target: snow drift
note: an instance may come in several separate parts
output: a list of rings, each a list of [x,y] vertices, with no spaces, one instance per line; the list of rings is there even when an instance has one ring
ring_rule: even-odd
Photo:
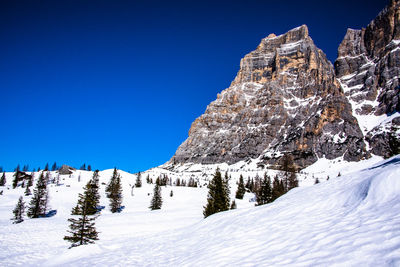
[[[90,265],[117,266],[218,266],[224,265],[245,266],[277,266],[282,265],[311,266],[400,266],[400,155],[378,163],[364,162],[365,166],[363,170],[333,178],[316,185],[302,187],[294,189],[271,204],[255,207],[249,204],[250,194],[246,194],[245,200],[238,202],[238,209],[213,215],[203,220],[201,215],[202,207],[205,203],[206,188],[183,188],[173,187],[163,188],[165,203],[162,210],[155,212],[147,211],[146,191],[151,191],[151,187],[136,189],[135,194],[141,198],[129,199],[129,191],[125,190],[124,204],[128,207],[120,214],[111,214],[106,211],[100,217],[96,225],[100,233],[100,240],[93,245],[83,246],[68,250],[67,245],[61,238],[67,228],[66,218],[70,215],[62,212],[51,218],[30,220],[18,225],[12,225],[8,219],[11,211],[1,209],[0,260],[3,265],[15,265],[86,266]],[[170,189],[174,190],[174,201],[166,196]],[[125,183],[129,174],[124,173]]]

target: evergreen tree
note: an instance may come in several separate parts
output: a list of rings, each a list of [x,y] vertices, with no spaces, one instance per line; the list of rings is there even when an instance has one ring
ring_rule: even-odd
[[[23,171],[24,172],[28,172],[29,168],[29,165],[24,165],[23,168],[22,172]]]
[[[278,176],[275,176],[273,183],[272,192],[272,197],[271,202],[275,200],[285,193],[283,182],[279,180]]]
[[[88,165],[87,168],[88,171],[92,171],[92,169],[91,165]]]
[[[35,173],[33,172],[31,172],[31,176],[29,178],[28,182],[27,187],[29,187],[33,186],[33,182],[35,175]]]
[[[162,204],[162,200],[161,187],[158,183],[156,183],[153,192],[153,197],[151,201],[150,207],[148,207],[152,210],[161,209]]]
[[[48,198],[47,184],[44,176],[43,172],[42,172],[37,182],[36,187],[34,190],[33,196],[29,204],[28,212],[27,213],[28,217],[33,218],[38,218],[45,215],[47,210]]]
[[[16,172],[15,170],[14,176],[13,174],[14,178],[12,184],[13,189],[15,189],[17,187],[18,183],[19,182],[21,178],[20,178],[22,173],[18,170]]]
[[[230,206],[230,193],[229,178],[227,170],[225,173],[225,176],[223,180],[225,192],[227,204],[227,206]]]
[[[237,207],[235,200],[233,200],[231,206],[230,207],[231,211],[232,209],[236,209]]]
[[[2,166],[0,166],[0,173],[4,171]]]
[[[207,204],[204,208],[203,214],[205,218],[215,213],[228,210],[229,208],[229,198],[227,194],[226,187],[223,180],[219,169],[217,169],[212,180],[210,182],[208,186],[209,190],[207,200]]]
[[[84,163],[80,168],[80,170],[86,170],[86,164]]]
[[[32,194],[29,186],[27,186],[25,192],[24,191],[25,196],[28,196]]]
[[[137,175],[136,182],[135,183],[135,187],[141,187],[142,185],[141,175],[140,171]]]
[[[86,186],[84,192],[85,193],[79,195],[78,204],[73,210],[73,215],[75,214],[80,216],[78,219],[74,218],[70,218],[67,220],[71,223],[68,232],[72,235],[68,236],[64,236],[64,240],[72,243],[70,248],[75,247],[80,245],[84,245],[92,243],[98,239],[98,233],[95,228],[95,220],[99,215],[89,215],[88,207],[93,206],[93,200],[90,195],[91,194]]]
[[[263,205],[272,202],[273,196],[273,191],[271,187],[271,180],[269,176],[265,173],[264,175],[264,179],[260,182],[260,185],[257,191],[256,192],[256,198],[257,204],[255,205]]]
[[[246,189],[244,185],[244,182],[242,174],[241,173],[239,180],[238,189],[237,189],[235,197],[238,199],[243,199],[244,195],[246,191]]]
[[[5,186],[6,182],[6,177],[5,172],[3,172],[2,177],[0,179],[0,186]]]
[[[23,216],[24,216],[25,208],[25,204],[21,195],[16,206],[14,210],[13,211],[14,216],[13,216],[12,220],[13,220],[15,224],[18,223],[20,223],[24,221]]]
[[[100,203],[99,184],[99,172],[97,169],[93,174],[92,178],[90,179],[84,188],[85,196],[87,200],[86,206],[87,204],[86,211],[87,215],[92,215],[97,213],[99,209],[98,208]],[[83,215],[79,213],[82,211],[80,210],[81,204],[78,199],[78,205],[74,207],[72,211],[72,215]]]
[[[15,167],[14,172],[19,172],[20,170],[20,164],[18,164],[16,168]]]
[[[45,171],[49,171],[49,163],[46,163],[44,170]]]
[[[119,212],[121,211],[122,197],[122,192],[121,179],[120,175],[114,167],[114,171],[109,183],[106,189],[107,196],[110,200],[110,209],[112,213]]]
[[[291,155],[287,154],[285,154],[282,159],[282,163],[283,179],[282,179],[284,187],[284,192],[288,192],[290,190],[289,187],[289,180],[293,172],[295,172],[294,161],[293,163],[293,158]]]
[[[291,172],[288,179],[288,191],[294,188],[299,186],[299,184],[296,173],[295,172]]]
[[[52,166],[51,171],[56,171],[57,169],[57,165],[55,161],[54,164]]]

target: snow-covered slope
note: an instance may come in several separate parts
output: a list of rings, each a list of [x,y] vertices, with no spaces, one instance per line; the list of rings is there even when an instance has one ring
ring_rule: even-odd
[[[202,207],[206,201],[207,188],[169,187],[163,189],[164,206],[160,211],[151,211],[147,208],[150,202],[152,186],[145,183],[142,188],[134,188],[131,195],[130,185],[134,183],[135,175],[122,172],[124,188],[124,203],[126,207],[121,214],[112,214],[104,209],[96,222],[97,230],[101,232],[96,244],[67,249],[68,245],[62,238],[66,233],[70,209],[76,204],[76,196],[90,176],[91,172],[81,172],[81,182],[77,181],[78,172],[71,177],[65,176],[64,185],[51,187],[51,206],[58,211],[56,216],[42,219],[28,219],[20,224],[12,224],[9,218],[19,196],[23,194],[23,189],[5,189],[0,199],[0,261],[2,266],[26,265],[37,266],[86,266],[90,265],[111,266],[272,266],[282,265],[311,266],[400,266],[400,155],[384,161],[369,160],[352,167],[344,163],[333,172],[342,170],[342,176],[334,177],[317,185],[300,187],[291,191],[271,204],[258,207],[248,200],[253,196],[247,193],[244,200],[238,201],[238,209],[213,215],[206,219],[202,219]],[[107,182],[113,170],[107,170],[100,173],[101,182]],[[321,166],[334,168],[333,162],[320,161]],[[108,205],[103,193],[101,203]],[[174,197],[169,197],[170,189],[174,191]],[[9,185],[12,177],[7,177]],[[100,189],[104,194],[104,184]]]

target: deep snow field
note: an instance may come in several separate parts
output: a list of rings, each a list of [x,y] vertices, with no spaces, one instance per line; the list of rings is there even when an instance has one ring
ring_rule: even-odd
[[[61,176],[61,186],[50,185],[50,208],[57,210],[57,214],[51,218],[27,219],[21,224],[12,224],[10,217],[19,197],[24,195],[24,188],[11,189],[12,173],[7,173],[7,186],[0,189],[4,191],[0,198],[0,266],[7,266],[164,266],[370,266],[400,266],[400,155],[384,161],[377,157],[359,163],[349,163],[339,160],[331,161],[323,159],[304,170],[300,176],[300,187],[292,190],[271,204],[255,207],[252,194],[246,193],[244,200],[236,200],[238,209],[216,214],[204,219],[202,213],[208,191],[206,187],[196,188],[170,186],[162,187],[163,205],[161,210],[153,211],[148,210],[154,185],[148,185],[145,180],[148,173],[154,180],[159,173],[167,173],[172,179],[194,177],[199,179],[201,185],[211,178],[216,166],[182,166],[178,173],[159,168],[152,169],[142,174],[143,187],[130,189],[135,182],[136,175],[120,171],[122,177],[125,209],[120,213],[112,214],[108,209],[108,201],[104,193],[105,185],[101,185],[101,205],[107,206],[96,221],[96,229],[100,232],[98,241],[94,244],[68,249],[70,244],[62,239],[67,233],[71,209],[76,205],[77,197],[93,172],[77,171],[71,176]],[[236,179],[241,175],[254,177],[257,172],[261,177],[265,171],[257,170],[251,163],[243,167],[220,165],[222,171],[229,169],[231,176],[231,200],[236,190]],[[112,170],[100,171],[100,183],[107,183],[112,175]],[[315,177],[319,177],[321,183],[314,185]],[[29,203],[30,197],[24,197],[25,203]],[[268,171],[272,176],[276,171]],[[173,189],[173,197],[168,196]]]

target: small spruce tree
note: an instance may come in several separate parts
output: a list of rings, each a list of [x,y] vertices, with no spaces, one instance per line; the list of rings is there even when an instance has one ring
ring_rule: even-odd
[[[244,185],[244,182],[242,174],[241,173],[239,180],[239,182],[235,197],[238,199],[243,199],[244,195],[246,191],[246,189]]]
[[[13,220],[15,224],[23,222],[24,220],[23,218],[25,210],[25,204],[21,195],[16,206],[14,210],[13,211],[14,216],[13,216],[12,220]]]
[[[136,182],[135,183],[135,187],[141,187],[142,185],[141,175],[140,171],[137,175]]]
[[[45,215],[47,210],[48,200],[48,196],[47,185],[43,172],[40,175],[36,185],[36,188],[34,190],[33,196],[29,204],[29,207],[27,213],[28,217],[33,218],[38,218]]]
[[[294,188],[299,186],[299,184],[296,173],[295,172],[291,172],[289,175],[288,182],[288,191]]]
[[[32,194],[29,186],[27,186],[25,191],[24,192],[25,196],[28,196]]]
[[[232,209],[236,209],[237,207],[235,200],[233,200],[231,206],[230,207],[231,211]]]
[[[270,177],[265,173],[264,175],[264,179],[261,180],[259,188],[256,192],[256,198],[257,204],[255,205],[263,205],[272,202],[272,198],[273,198],[272,194],[271,181]]]
[[[73,210],[73,216],[75,212],[75,214],[80,216],[78,219],[74,218],[70,218],[67,220],[71,223],[68,231],[71,235],[64,237],[64,241],[65,240],[72,243],[70,248],[82,245],[93,243],[98,239],[98,233],[95,227],[95,220],[99,215],[89,215],[88,212],[89,212],[88,207],[93,205],[93,200],[90,195],[88,188],[86,187],[83,194],[79,194],[78,204]]]
[[[0,186],[5,186],[6,182],[6,177],[5,172],[3,172],[2,177],[0,179]]]
[[[229,208],[229,198],[227,195],[226,187],[223,180],[219,169],[217,169],[212,180],[210,182],[208,186],[209,190],[207,200],[207,204],[204,208],[203,214],[205,218],[215,213],[228,210]]]
[[[161,186],[157,183],[156,183],[153,191],[153,195],[149,209],[154,210],[161,209],[162,203]]]
[[[110,200],[110,209],[112,213],[119,212],[121,211],[122,199],[122,192],[121,179],[120,175],[114,167],[114,171],[109,183],[106,189],[107,196]]]
[[[16,172],[15,170],[14,176],[13,174],[14,178],[12,184],[13,189],[15,189],[17,187],[18,183],[20,180],[21,174],[22,174],[18,169]]]
[[[52,166],[51,171],[56,171],[57,169],[57,165],[55,161],[54,164]]]

